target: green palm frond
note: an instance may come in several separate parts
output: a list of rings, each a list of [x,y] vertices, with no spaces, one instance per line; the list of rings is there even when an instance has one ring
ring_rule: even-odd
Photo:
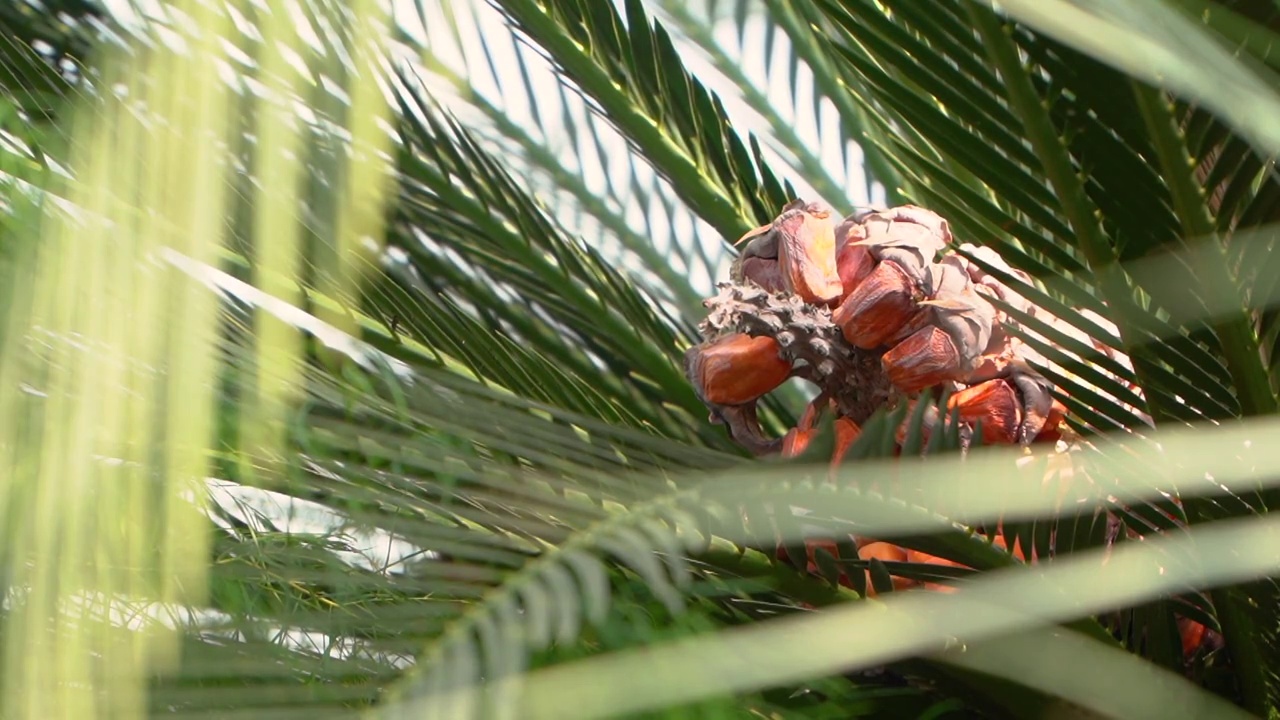
[[[2,222],[5,359],[56,376],[23,352],[24,306],[33,277],[82,277],[59,317],[68,328],[94,318],[180,378],[208,369],[214,384],[138,386],[106,418],[137,418],[208,392],[210,441],[175,450],[161,421],[129,458],[138,480],[173,483],[181,468],[202,468],[191,532],[208,593],[176,594],[163,580],[124,586],[82,616],[89,645],[136,628],[179,630],[143,696],[128,687],[134,667],[51,667],[46,678],[91,678],[101,698],[153,716],[352,716],[360,712],[468,717],[636,712],[814,717],[1053,714],[1070,708],[1264,713],[1276,707],[1277,588],[1262,576],[1274,569],[1275,427],[1273,413],[1279,338],[1270,229],[1280,197],[1266,129],[1223,110],[1235,87],[1174,98],[1113,67],[1125,53],[1094,47],[1051,21],[1070,4],[1113,34],[1139,20],[1095,2],[1001,3],[1018,23],[973,0],[819,0],[814,3],[707,2],[702,9],[656,0],[495,0],[492,7],[420,2],[392,45],[373,27],[374,5],[247,3],[199,5],[208,30],[187,59],[220,56],[217,119],[182,108],[190,86],[150,85],[146,111],[56,85],[46,96],[75,103],[92,120],[133,117],[120,145],[98,144],[89,163],[57,143],[26,142],[69,169],[66,183],[0,170],[82,202],[126,188],[114,234],[165,244],[138,267],[100,241],[82,266],[71,231],[43,250],[41,226],[86,212],[55,195],[30,192]],[[724,242],[775,216],[800,182],[843,204],[848,141],[860,143],[869,185],[939,211],[963,240],[994,248],[1034,284],[985,268],[1066,322],[1053,328],[1009,307],[1086,437],[1065,453],[961,446],[955,422],[924,434],[925,402],[874,415],[832,478],[830,425],[796,461],[749,463],[710,422],[682,370],[704,278],[725,263]],[[152,563],[150,542],[180,532],[143,511],[146,538],[77,495],[58,506],[54,486],[5,482],[1,527],[60,528],[85,549],[129,547],[128,562]],[[1229,43],[1262,69],[1270,64],[1267,2],[1178,0],[1187,17],[1208,17],[1195,42]],[[129,326],[106,263],[148,296],[156,319],[173,289],[220,321],[199,357],[179,340],[206,327]],[[55,462],[88,463],[55,434],[12,425],[0,416],[0,456],[19,479]],[[463,34],[463,14],[501,13],[513,30],[483,36],[459,68],[424,33]],[[190,32],[183,13],[150,13],[118,36],[145,46]],[[1224,636],[1224,648],[1184,659],[1175,618],[1191,619]],[[862,558],[853,536],[877,538],[958,565]],[[184,120],[219,133],[216,145],[193,143],[200,177],[187,173],[175,139]],[[780,89],[794,107],[763,109],[751,132],[724,105],[733,92],[759,105]],[[6,683],[17,683],[15,637],[43,637],[5,607]],[[75,33],[27,13],[28,32],[79,58]],[[6,543],[5,565],[79,576],[43,555]],[[38,409],[46,401],[8,375],[0,400]],[[143,127],[167,127],[165,164],[142,152]],[[92,393],[117,377],[69,350]],[[893,578],[955,586],[959,593],[896,592]],[[118,74],[166,55],[162,41],[114,68]],[[1168,51],[1183,26],[1134,37]],[[391,187],[385,212],[375,210],[381,162]],[[744,54],[766,54],[764,79],[745,72]],[[771,403],[773,431],[793,423],[783,402]],[[31,95],[0,86],[0,113]],[[837,108],[836,129],[798,98]],[[13,572],[4,589],[21,595],[34,575]],[[159,542],[161,576],[182,548]],[[699,47],[716,72],[698,73],[688,52]],[[532,80],[535,64],[558,84],[553,95]],[[88,437],[89,407],[65,424]],[[1038,554],[1035,573],[1005,547]],[[156,266],[182,271],[150,287]],[[805,539],[835,539],[810,558]],[[645,667],[643,647],[670,664]],[[1094,346],[1124,350],[1133,367]]]
[[[845,142],[854,142],[861,152],[863,165],[882,188],[887,202],[891,205],[903,204],[904,200],[900,188],[902,183],[897,170],[889,161],[875,141],[874,126],[865,109],[848,89],[854,79],[846,75],[843,68],[836,64],[824,38],[811,32],[812,25],[819,20],[815,8],[805,5],[765,0],[769,20],[784,32],[796,57],[803,61],[813,75],[814,94],[831,102],[837,110],[840,131]]]
[[[799,57],[793,54],[785,70],[785,85],[789,90],[790,106],[772,103],[770,95],[782,94],[778,86],[783,84],[783,73],[772,64],[772,55],[785,41],[781,29],[762,12],[747,13],[745,3],[735,8],[734,22],[737,26],[738,44],[732,57],[716,38],[717,25],[714,16],[699,16],[683,3],[664,1],[659,3],[664,15],[670,18],[666,24],[679,31],[685,43],[705,53],[714,70],[737,89],[743,102],[764,118],[767,132],[760,133],[766,148],[782,154],[780,161],[798,172],[796,187],[813,189],[816,198],[838,207],[845,207],[851,194],[842,179],[850,166],[863,187],[852,193],[853,197],[869,197],[875,180],[849,158],[850,139],[842,131],[836,143],[825,143],[823,121],[831,122],[833,113],[824,113],[820,97],[814,97],[812,108],[800,104],[800,92],[806,86],[800,75]],[[818,138],[821,144],[812,148],[801,138],[797,123],[813,122],[815,126],[807,136]],[[743,60],[764,68],[753,78],[742,65]],[[748,22],[759,21],[762,27],[747,38]]]
[[[320,634],[345,646],[351,640],[394,658],[425,644],[432,650],[415,662],[431,701],[450,700],[446,690],[521,670],[524,656],[557,638],[567,644],[589,623],[606,633],[616,564],[673,612],[710,601],[734,605],[743,591],[716,580],[724,570],[705,564],[696,573],[681,557],[700,549],[718,523],[729,522],[715,534],[746,539],[730,504],[667,485],[644,464],[644,448],[625,449],[626,432],[560,413],[554,418],[597,435],[594,443],[538,415],[519,412],[528,403],[434,371],[418,370],[408,386],[387,376],[388,399],[379,400],[366,382],[337,383],[323,372],[314,372],[307,415],[295,423],[301,448],[299,477],[254,473],[254,484],[323,504],[357,527],[381,527],[413,547],[430,548],[434,557],[411,563],[389,578],[346,566],[331,555],[333,537],[304,556],[293,537],[278,530],[240,535],[239,542],[222,541],[215,587],[215,609],[234,619],[221,630],[250,631],[254,625]],[[310,693],[300,680],[308,665],[245,693],[182,693],[178,687],[162,686],[158,697],[214,708],[262,711],[270,705],[361,701],[394,676],[389,668],[357,670],[337,661],[324,668],[323,677],[350,671],[374,686]],[[830,591],[783,566],[771,571],[767,565],[750,571],[760,581],[776,582],[781,569],[785,590],[818,601]],[[952,545],[931,546],[935,551],[1004,564],[1000,554],[952,529]],[[692,449],[686,459],[653,457],[653,469],[707,469],[725,461]],[[607,457],[590,452],[606,441],[630,482],[606,482]],[[198,684],[211,669],[194,649],[181,676],[183,684]],[[493,462],[508,452],[518,465],[550,474],[518,470],[506,477]],[[869,428],[870,448],[854,450],[855,456],[884,450],[874,422]],[[783,487],[760,485],[760,498],[782,497]],[[381,600],[354,607],[343,596],[362,598],[375,593]],[[368,636],[391,623],[397,628],[392,636]],[[609,498],[609,509],[594,507],[587,498]],[[251,595],[267,584],[280,587],[267,596]],[[438,611],[420,607],[428,593]],[[511,437],[510,444],[495,443],[493,436]],[[484,474],[467,470],[474,461]]]
[[[567,386],[569,377],[593,377],[604,370],[613,387],[582,388],[593,394],[611,393],[610,405],[673,436],[701,432],[700,406],[679,367],[682,345],[690,340],[655,303],[587,246],[569,240],[556,223],[456,123],[435,119],[418,107],[419,123],[406,128],[405,175],[396,243],[406,257],[401,266],[390,268],[405,302],[382,306],[382,313],[399,313],[405,331],[426,345],[439,347],[468,362],[476,376],[494,378],[526,398]],[[496,360],[523,353],[528,362],[545,366],[529,373],[517,363]],[[472,318],[467,320],[460,303],[469,304]],[[419,317],[443,306],[434,319]],[[452,315],[453,333],[446,323],[445,311]],[[403,101],[415,102],[410,90]]]
[[[684,68],[667,30],[652,22],[639,0],[627,1],[625,17],[610,3],[515,0],[499,4],[523,32],[545,49],[565,74],[599,105],[600,111],[643,152],[646,158],[671,183],[683,200],[725,238],[734,239],[751,227],[771,219],[790,194],[761,160],[758,144],[744,140],[728,125],[722,103]]]
[[[724,259],[722,252],[712,250],[695,224],[692,233],[681,232],[681,225],[695,217],[676,201],[670,189],[638,155],[626,148],[626,141],[596,115],[580,94],[562,84],[544,58],[528,48],[513,30],[491,28],[502,18],[496,9],[475,7],[464,23],[465,8],[455,8],[451,24],[423,15],[422,24],[430,29],[446,23],[488,41],[454,40],[459,61],[446,62],[442,39],[432,36],[425,45],[414,45],[429,76],[439,78],[471,108],[478,110],[491,126],[486,133],[474,125],[468,127],[479,137],[498,136],[503,154],[526,165],[518,173],[536,188],[551,212],[572,231],[580,234],[610,261],[641,262],[644,273],[636,273],[640,282],[679,310],[687,322],[695,324],[702,311],[701,302]],[[482,87],[476,76],[508,79],[494,89]],[[499,45],[494,35],[506,31],[512,42]],[[501,68],[514,61],[520,72],[507,75]],[[468,57],[471,53],[481,55],[479,62]],[[523,123],[522,106],[530,121]]]
[[[659,442],[652,434],[609,425],[486,387],[442,369],[407,367],[314,318],[286,313],[351,361],[339,377],[316,365],[307,370],[307,402],[290,424],[294,456],[285,459],[228,455],[221,466],[252,499],[268,489],[294,511],[282,516],[278,508],[264,520],[245,508],[223,503],[214,520],[220,525],[207,619],[189,624],[190,632],[236,634],[217,647],[188,646],[181,672],[160,684],[156,697],[198,713],[373,701],[402,672],[408,659],[425,669],[433,666],[424,645],[450,659],[470,650],[471,633],[498,622],[504,649],[485,662],[513,663],[555,638],[572,643],[586,623],[607,624],[613,561],[632,572],[673,611],[682,608],[689,577],[682,560],[689,540],[664,529],[668,523],[691,526],[678,502],[683,491],[671,488],[658,471],[699,470],[738,463],[732,456]],[[269,671],[249,691],[218,690],[218,672],[250,672],[250,662],[274,656],[289,661],[289,672]],[[401,545],[369,566],[343,558],[353,532]],[[243,393],[260,374],[245,344],[227,358],[232,371],[225,393]],[[329,530],[302,530],[288,517],[304,504],[333,519]],[[266,299],[240,286],[237,303],[247,311]],[[321,652],[296,643],[305,633],[335,647]],[[315,691],[317,677],[326,683],[346,677],[342,689]],[[237,283],[206,268],[205,275],[230,291]],[[243,473],[244,461],[251,459],[254,471]],[[663,547],[666,561],[651,553]]]

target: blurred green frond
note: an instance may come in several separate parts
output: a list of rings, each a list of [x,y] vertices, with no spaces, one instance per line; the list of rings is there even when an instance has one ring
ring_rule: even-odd
[[[39,123],[51,121],[64,96],[78,91],[76,87],[86,80],[82,75],[85,69],[83,63],[90,55],[95,33],[90,28],[100,22],[103,11],[98,3],[87,0],[77,0],[57,4],[57,12],[51,12],[41,1],[17,0],[0,8],[0,26],[6,29],[0,41],[0,94],[6,103],[15,103],[15,108]]]

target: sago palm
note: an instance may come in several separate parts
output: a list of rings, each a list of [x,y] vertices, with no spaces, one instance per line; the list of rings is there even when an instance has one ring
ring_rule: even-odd
[[[209,1],[113,3],[20,0],[0,9],[0,256],[3,260],[0,433],[5,717],[178,716],[598,717],[607,715],[805,717],[1275,716],[1280,707],[1277,525],[1266,514],[1280,499],[1276,431],[1280,262],[1271,225],[1280,211],[1274,4],[1263,0],[936,0],[643,0]],[[683,364],[718,283],[729,279],[735,241],[797,199],[824,203],[840,215],[911,203],[944,217],[970,259],[1059,321],[1001,305],[1067,414],[1061,446],[960,448],[955,424],[923,437],[926,402],[881,409],[830,474],[830,428],[798,460],[753,460],[713,422]],[[810,392],[789,382],[760,405],[761,431],[776,437],[795,426]],[[905,553],[887,562],[849,546],[852,535],[886,540]],[[893,577],[946,589],[896,592]],[[1186,643],[1187,622],[1207,631]]]

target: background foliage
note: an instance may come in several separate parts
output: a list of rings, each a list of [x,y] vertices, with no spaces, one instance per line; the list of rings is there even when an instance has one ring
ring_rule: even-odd
[[[0,431],[4,717],[182,716],[733,717],[1275,716],[1280,705],[1276,543],[1278,323],[1274,221],[1279,208],[1275,4],[1258,0],[1004,0],[623,1],[549,0],[64,2],[24,0],[0,7],[0,293]],[[822,462],[749,462],[707,418],[679,362],[737,237],[798,195],[849,212],[863,205],[917,203],[945,215],[960,239],[994,248],[1035,284],[989,270],[1068,323],[1070,335],[1021,315],[1084,439],[1068,452],[983,449],[959,458],[954,434],[935,433],[921,462],[891,458],[898,415],[871,421],[833,488]],[[854,532],[894,540],[969,567],[841,561],[871,574],[876,600],[833,583],[834,559],[810,574],[776,558],[774,542]],[[971,530],[1003,518],[1005,538],[1054,554],[1033,571]],[[1220,633],[1222,643],[1185,658],[1173,619],[1191,617]],[[794,422],[804,391],[790,387],[768,404],[766,422],[777,433]],[[963,585],[957,594],[885,592],[889,573]],[[1130,542],[1108,520],[1152,538]]]

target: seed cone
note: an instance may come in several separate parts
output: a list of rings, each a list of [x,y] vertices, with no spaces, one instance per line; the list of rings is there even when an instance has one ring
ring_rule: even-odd
[[[850,344],[832,318],[829,308],[804,303],[796,294],[774,293],[749,285],[720,283],[717,296],[703,302],[710,312],[699,328],[708,341],[734,333],[773,338],[778,343],[781,357],[794,366],[793,375],[808,379],[837,404],[838,413],[861,425],[879,408],[893,405],[902,396],[891,384],[880,361],[882,352],[860,349]]]

